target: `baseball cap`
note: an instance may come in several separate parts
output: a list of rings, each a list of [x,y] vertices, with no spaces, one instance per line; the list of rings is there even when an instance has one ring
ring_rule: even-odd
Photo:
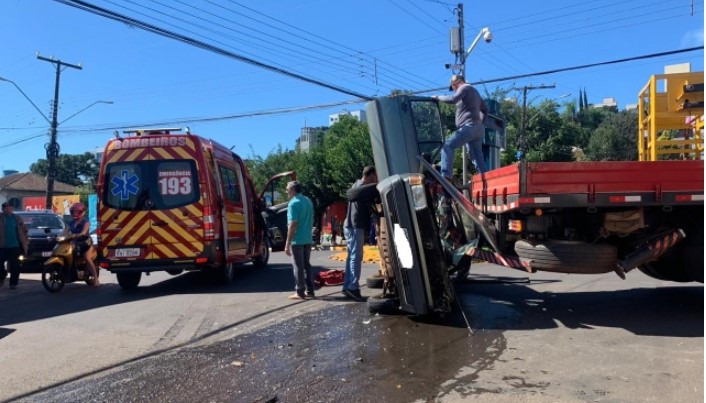
[[[7,206],[14,207],[10,202],[4,202],[1,207],[4,208]]]
[[[463,75],[457,74],[456,75],[452,75],[450,81],[449,91],[453,91],[451,84],[455,83],[455,82],[460,80],[464,81],[464,79]]]

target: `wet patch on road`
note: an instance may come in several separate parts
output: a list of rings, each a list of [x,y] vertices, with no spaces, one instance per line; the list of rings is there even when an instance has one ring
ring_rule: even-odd
[[[502,329],[512,328],[519,317],[511,308],[500,305],[490,310],[486,297],[464,296],[460,301],[475,331],[472,336],[460,312],[431,320],[406,316],[372,316],[366,311],[365,304],[349,303],[329,307],[292,318],[254,332],[204,346],[182,348],[121,366],[110,373],[60,386],[29,397],[27,401],[57,402],[78,401],[140,401],[161,402],[188,401],[289,402],[337,402],[341,401],[380,402],[394,402],[433,401],[451,396],[466,396],[484,393],[500,393],[507,387],[535,387],[520,379],[506,379],[501,387],[488,389],[474,384],[480,372],[491,370],[507,347]]]

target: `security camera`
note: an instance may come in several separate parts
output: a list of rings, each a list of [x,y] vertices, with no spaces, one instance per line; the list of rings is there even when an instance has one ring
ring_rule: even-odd
[[[493,37],[492,33],[490,30],[486,30],[483,35],[483,38],[486,43],[490,43],[492,41]]]

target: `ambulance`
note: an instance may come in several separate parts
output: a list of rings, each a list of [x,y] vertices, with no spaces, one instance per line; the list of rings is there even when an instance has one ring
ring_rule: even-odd
[[[97,187],[99,198],[98,212],[99,266],[116,274],[119,285],[124,289],[138,288],[142,273],[164,271],[176,275],[186,271],[207,271],[222,282],[230,282],[234,276],[234,265],[251,262],[257,267],[265,267],[269,261],[272,230],[264,218],[286,213],[268,211],[261,194],[257,193],[243,159],[226,147],[216,142],[177,128],[126,130],[127,137],[118,137],[108,142],[102,157]],[[295,178],[295,172],[287,172],[270,179]]]

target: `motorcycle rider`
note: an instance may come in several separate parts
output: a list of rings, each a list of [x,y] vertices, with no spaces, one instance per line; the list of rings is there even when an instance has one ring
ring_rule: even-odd
[[[84,242],[77,242],[80,252],[85,259],[90,272],[94,279],[93,286],[99,286],[100,284],[96,267],[94,261],[96,254],[95,249],[91,243],[89,234],[90,228],[90,224],[88,220],[85,216],[86,208],[82,203],[74,203],[70,208],[70,213],[72,220],[68,224],[65,230],[65,234],[72,234],[78,236],[84,236],[88,239]]]

